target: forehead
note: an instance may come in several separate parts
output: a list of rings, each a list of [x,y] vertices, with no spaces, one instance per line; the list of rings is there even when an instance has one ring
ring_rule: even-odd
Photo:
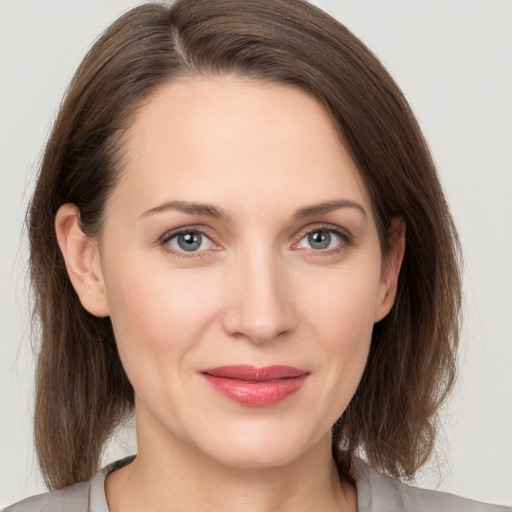
[[[327,113],[317,100],[299,89],[288,86],[264,83],[232,76],[214,78],[184,79],[164,85],[139,109],[128,132],[122,178],[114,193],[128,193],[137,209],[149,208],[152,203],[173,199],[215,203],[219,201],[230,204],[220,206],[271,207],[278,209],[292,203],[311,204],[340,197],[363,202],[369,207],[368,195],[357,170]]]

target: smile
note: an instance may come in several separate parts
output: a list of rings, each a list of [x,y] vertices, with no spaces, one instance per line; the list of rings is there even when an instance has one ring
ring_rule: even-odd
[[[232,400],[248,406],[266,406],[275,404],[283,400],[300,389],[308,376],[310,372],[287,366],[271,366],[260,368],[243,365],[233,365],[208,369],[201,372],[209,385]]]

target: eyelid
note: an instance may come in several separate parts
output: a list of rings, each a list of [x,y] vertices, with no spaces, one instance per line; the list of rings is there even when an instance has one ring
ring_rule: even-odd
[[[354,243],[353,236],[348,230],[337,225],[326,223],[316,223],[303,228],[293,237],[297,240],[291,245],[292,249],[311,253],[314,255],[322,255],[326,256],[331,255]],[[159,245],[166,246],[165,250],[179,257],[190,258],[204,257],[209,255],[213,251],[217,251],[223,248],[208,232],[209,230],[201,226],[189,225],[169,230],[162,235],[158,240]],[[209,239],[214,247],[200,251],[192,251],[189,253],[172,248],[167,244],[171,239],[183,233],[189,233],[196,232]],[[339,236],[342,241],[338,246],[328,249],[318,250],[298,247],[302,239],[310,233],[322,230],[332,232]]]
[[[190,258],[204,257],[211,251],[216,251],[220,249],[220,245],[216,242],[212,236],[208,234],[204,228],[192,225],[193,226],[184,226],[172,229],[163,234],[158,240],[158,242],[166,251],[179,257]],[[205,237],[213,244],[212,248],[199,251],[191,251],[189,252],[175,249],[169,245],[169,241],[183,233],[198,233]]]
[[[322,223],[313,225],[309,225],[305,228],[301,229],[296,236],[297,240],[292,246],[292,249],[310,252],[316,255],[329,255],[337,252],[347,246],[353,244],[353,235],[347,230],[336,225]],[[317,250],[298,247],[300,243],[307,235],[316,231],[321,231],[324,230],[334,233],[340,237],[342,241],[338,246],[329,249]]]

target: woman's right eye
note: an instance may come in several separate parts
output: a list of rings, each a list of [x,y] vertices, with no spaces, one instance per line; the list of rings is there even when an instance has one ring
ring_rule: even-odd
[[[206,250],[214,248],[215,244],[202,232],[195,230],[187,230],[172,235],[163,240],[163,244],[169,246],[173,251],[189,253],[201,253]]]

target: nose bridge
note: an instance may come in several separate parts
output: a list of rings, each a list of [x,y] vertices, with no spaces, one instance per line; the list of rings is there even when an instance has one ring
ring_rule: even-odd
[[[224,317],[224,328],[231,334],[245,337],[256,343],[261,343],[273,340],[278,336],[293,329],[295,322],[291,292],[288,283],[286,267],[279,255],[272,247],[257,244],[250,246],[235,256],[233,264],[229,270],[230,276],[226,279],[227,285],[227,307]]]

